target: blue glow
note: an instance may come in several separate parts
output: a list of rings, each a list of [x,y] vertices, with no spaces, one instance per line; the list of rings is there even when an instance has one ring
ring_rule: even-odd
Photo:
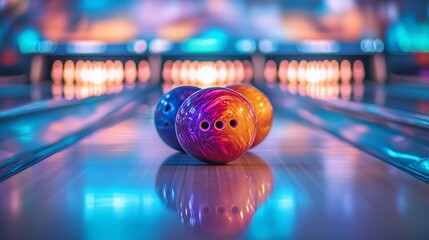
[[[226,43],[221,40],[214,38],[208,38],[205,37],[201,38],[192,38],[188,40],[181,44],[181,48],[183,52],[190,53],[215,53],[223,51],[225,48],[225,44]]]
[[[39,44],[40,38],[40,36],[39,31],[33,28],[28,28],[23,30],[19,33],[19,34],[17,38],[18,44],[19,49],[21,53],[27,54],[36,52]]]
[[[155,198],[153,194],[145,193],[144,194],[136,192],[137,193],[133,193],[115,192],[111,193],[95,192],[87,192],[84,197],[85,203],[85,211],[88,217],[93,211],[101,212],[114,212],[119,213],[124,211],[127,212],[134,209],[149,209],[153,206],[155,202]]]
[[[32,133],[34,129],[34,126],[30,124],[31,125],[20,125],[17,129],[17,133],[18,131],[19,135],[28,135]]]
[[[290,189],[283,189],[283,191],[277,193],[276,196],[271,196],[267,203],[266,203],[260,208],[256,212],[253,220],[250,226],[249,232],[252,238],[257,239],[276,239],[280,236],[284,237],[285,236],[290,236],[293,232],[295,226],[294,222],[295,218],[296,206],[296,200],[294,192]],[[266,219],[271,219],[271,221],[266,221]]]
[[[224,30],[215,28],[211,28],[205,32],[202,36],[191,38],[182,43],[180,47],[181,47],[182,51],[188,53],[216,53],[221,52],[225,50],[228,39],[228,35]]]
[[[81,5],[83,9],[91,11],[105,9],[112,7],[115,3],[117,1],[113,0],[81,0]]]
[[[387,39],[390,50],[396,50],[398,49],[403,52],[429,52],[429,24],[412,21],[404,21],[396,24],[392,26],[387,35]]]
[[[155,191],[151,188],[132,188],[128,187],[121,187],[113,189],[98,187],[85,190],[83,196],[83,215],[85,219],[85,239],[137,239],[143,236],[149,239],[153,239],[153,237],[146,234],[151,234],[153,230],[156,230],[159,225],[169,221],[177,221],[175,214],[166,220],[160,212],[165,211],[165,207],[158,198]],[[148,228],[137,229],[136,232],[128,231],[126,226],[136,225],[137,220],[141,226],[142,224]],[[139,237],[135,236],[138,231]]]
[[[419,162],[418,167],[419,165],[419,168],[423,170],[425,172],[429,173],[429,159],[427,160],[426,160]]]
[[[417,161],[422,159],[420,157],[408,154],[397,152],[388,148],[383,148],[386,154],[387,154],[392,157],[406,159]]]
[[[228,40],[228,35],[223,29],[219,28],[210,28],[201,36],[209,38],[215,38],[224,41]]]
[[[278,200],[278,205],[280,209],[288,210],[294,207],[295,203],[294,204],[294,199],[289,195],[282,195]]]

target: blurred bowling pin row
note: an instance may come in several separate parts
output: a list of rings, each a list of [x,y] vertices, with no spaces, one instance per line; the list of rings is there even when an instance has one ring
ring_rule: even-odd
[[[302,96],[306,96],[311,98],[325,100],[336,100],[340,99],[349,101],[350,100],[358,101],[362,101],[364,93],[364,85],[359,83],[351,84],[350,83],[344,84],[333,83],[331,84],[304,84],[291,84],[281,83],[277,86],[283,91],[288,92],[294,95],[298,94]]]
[[[286,60],[281,61],[278,65],[278,67],[276,61],[270,60],[265,63],[264,74],[265,80],[269,83],[275,83],[277,80],[281,83],[300,84],[323,84],[338,83],[339,81],[344,84],[349,84],[353,79],[354,83],[360,84],[364,81],[365,75],[365,70],[363,62],[359,60],[354,61],[352,65],[349,60],[343,60],[340,64],[337,60],[311,61],[302,60],[298,62],[295,60],[290,61]]]
[[[70,100],[74,99],[81,100],[89,97],[96,96],[115,94],[120,93],[124,89],[124,85],[122,84],[111,85],[103,84],[84,84],[86,85],[54,83],[51,88],[53,97],[55,100],[62,99]],[[129,89],[134,88],[136,84],[125,84],[125,88]]]
[[[51,73],[51,77],[54,83],[58,84],[64,82],[69,85],[70,84],[85,85],[89,84],[98,85],[111,85],[122,84],[124,80],[128,84],[136,83],[137,79],[140,83],[147,83],[150,77],[151,73],[148,61],[144,60],[140,61],[137,66],[133,60],[128,60],[124,65],[120,60],[111,61],[113,60],[101,61],[84,61],[80,60],[75,63],[71,60],[68,60],[63,63],[61,60],[56,60],[53,64]]]
[[[238,60],[230,61],[195,61],[185,60],[186,61],[177,60],[173,61],[168,59],[163,65],[162,76],[166,84],[181,85],[193,85],[202,87],[213,86],[223,86],[235,83],[249,83],[253,77],[253,68],[251,62],[247,60],[242,61]]]

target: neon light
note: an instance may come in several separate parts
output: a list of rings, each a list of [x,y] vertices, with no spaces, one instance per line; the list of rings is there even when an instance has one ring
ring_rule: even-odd
[[[340,46],[337,41],[331,40],[307,40],[297,44],[297,48],[299,52],[306,53],[336,53],[340,51]]]
[[[72,41],[67,45],[66,49],[68,53],[79,54],[88,54],[103,53],[105,52],[107,47],[105,42],[101,41]]]
[[[127,51],[135,53],[140,54],[144,53],[147,49],[147,42],[145,40],[141,39],[138,39],[131,42],[127,45]]]
[[[236,49],[238,52],[249,53],[253,53],[256,49],[256,44],[254,40],[250,39],[240,39],[242,40],[238,40],[235,45]]]
[[[388,39],[389,47],[394,49],[399,48],[403,52],[429,52],[429,23],[421,23],[409,22],[405,23],[401,22],[392,27],[391,31],[388,34]]]
[[[182,43],[181,46],[182,51],[189,53],[213,53],[222,52],[225,48],[225,42],[219,39],[215,38],[206,38],[202,37],[204,38],[192,38]]]
[[[387,154],[392,157],[406,159],[417,161],[421,160],[421,158],[420,157],[409,154],[408,154],[397,152],[388,148],[383,148],[386,154]]]
[[[40,36],[38,31],[36,29],[30,28],[26,28],[28,29],[24,29],[21,33],[20,32],[17,38],[18,44],[19,49],[21,53],[27,54],[36,52],[38,47],[39,43]]]
[[[153,53],[161,53],[166,52],[170,50],[171,50],[172,46],[171,42],[165,39],[158,38],[151,41],[149,45],[149,51]]]
[[[278,46],[273,42],[269,40],[265,39],[260,41],[258,46],[260,51],[264,53],[268,53],[273,52],[278,50]]]
[[[364,52],[368,53],[379,52],[383,52],[384,50],[384,43],[379,39],[363,39],[360,44],[361,50]]]

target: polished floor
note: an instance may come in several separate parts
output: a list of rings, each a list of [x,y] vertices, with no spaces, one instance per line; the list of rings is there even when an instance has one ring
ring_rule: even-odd
[[[156,88],[146,92],[138,92],[129,102],[138,100],[139,104],[133,105],[120,119],[100,125],[96,124],[100,115],[91,116],[92,131],[90,135],[83,135],[65,147],[51,152],[50,156],[7,177],[0,184],[0,239],[217,239],[221,238],[253,239],[426,239],[429,235],[429,184],[402,170],[375,157],[371,151],[326,131],[323,127],[301,121],[294,106],[283,104],[296,97],[289,94],[273,94],[271,99],[276,108],[273,129],[265,141],[240,159],[227,165],[213,166],[200,163],[167,147],[157,135],[153,120],[154,107],[162,92]],[[83,126],[67,131],[63,130],[75,121],[84,125],[89,117],[75,107],[45,113],[37,118],[43,125],[34,139],[19,138],[23,149],[30,146],[39,151],[40,146],[34,146],[38,139],[45,139],[54,132],[58,137],[45,144],[54,145],[64,137],[87,128]],[[365,126],[380,135],[389,133],[372,125]],[[102,104],[93,106],[94,111],[101,111],[106,107]],[[349,134],[357,134],[355,127]],[[8,138],[2,136],[2,141],[7,142]]]

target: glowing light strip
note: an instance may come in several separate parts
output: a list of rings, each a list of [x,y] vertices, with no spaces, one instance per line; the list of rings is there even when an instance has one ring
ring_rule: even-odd
[[[337,53],[341,51],[340,45],[337,41],[331,40],[307,40],[301,42],[297,44],[297,48],[299,52],[304,53]]]
[[[66,47],[66,49],[67,53],[76,54],[89,54],[104,53],[106,50],[107,46],[105,42],[101,41],[73,41],[69,43],[68,43]]]

